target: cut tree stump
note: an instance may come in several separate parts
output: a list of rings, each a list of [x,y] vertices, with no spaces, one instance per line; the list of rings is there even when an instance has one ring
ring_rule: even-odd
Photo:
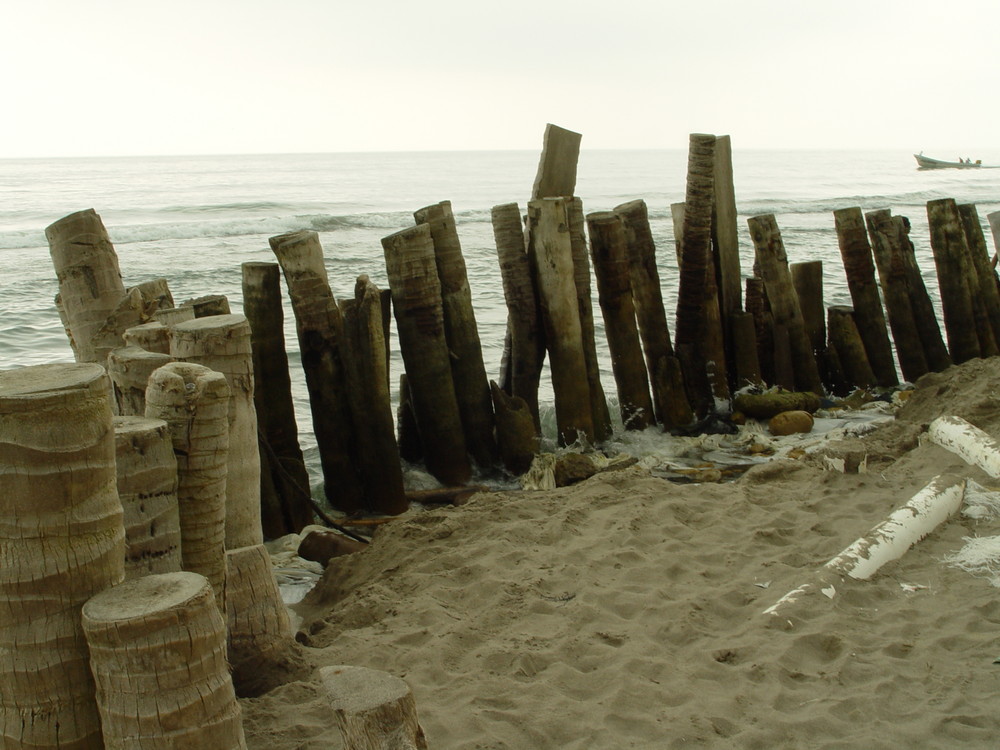
[[[428,746],[424,733],[418,722],[415,701],[411,690],[405,681],[388,673],[357,666],[332,666],[319,669],[319,674],[328,693],[334,713],[344,741],[345,750],[427,750]]]

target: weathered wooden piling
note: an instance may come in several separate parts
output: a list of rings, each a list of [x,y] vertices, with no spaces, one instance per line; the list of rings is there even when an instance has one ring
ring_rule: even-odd
[[[143,416],[145,412],[145,396],[149,378],[155,370],[174,360],[168,354],[153,352],[134,346],[127,346],[110,351],[107,361],[107,370],[113,385],[113,392],[118,414],[124,416]]]
[[[229,386],[224,375],[197,364],[174,362],[162,366],[151,375],[146,397],[146,417],[164,420],[169,427],[178,470],[177,496],[180,521],[183,570],[201,574],[209,580],[221,607],[224,603],[227,469],[229,448]]]
[[[160,321],[151,321],[126,329],[123,334],[123,339],[125,346],[134,346],[150,352],[169,354],[169,327]]]
[[[902,250],[905,237],[901,235],[901,223],[894,220],[888,209],[868,212],[865,216],[874,256],[879,275],[887,316],[903,378],[910,383],[929,371],[925,348],[915,318],[912,305],[908,278]]]
[[[152,320],[168,327],[196,318],[194,306],[183,306],[166,309],[159,309],[152,314]]]
[[[853,308],[846,306],[831,306],[828,310],[828,326],[830,346],[835,350],[838,364],[849,389],[869,389],[878,385],[878,379],[871,366],[856,321],[856,313]]]
[[[93,597],[83,606],[83,626],[89,646],[90,660],[96,684],[106,750],[142,748],[212,748],[216,750],[246,750],[240,705],[237,701],[226,659],[226,625],[207,579],[190,571],[147,576],[110,588]]]
[[[504,467],[513,475],[519,476],[525,473],[530,467],[534,457],[539,451],[540,439],[530,410],[524,399],[506,393],[494,381],[490,381],[497,427],[497,441]]]
[[[849,289],[854,305],[855,314],[854,319],[879,386],[892,388],[899,383],[875,275],[875,268],[862,211],[857,206],[834,211],[835,225]]]
[[[969,268],[971,264],[967,243],[956,204],[953,199],[930,200],[927,205],[931,245],[938,276],[939,289],[949,350],[952,359],[956,365],[981,355],[980,338],[978,334],[978,326],[989,321],[977,319],[972,297],[973,291],[970,287]]]
[[[423,461],[423,450],[412,402],[412,397],[407,376],[405,372],[399,375],[399,402],[396,422],[397,442],[401,459],[413,463]]]
[[[761,377],[764,383],[772,385],[776,384],[775,374],[774,337],[774,326],[773,317],[767,303],[763,280],[758,277],[745,280],[745,296],[747,312],[751,314],[754,320],[755,338]],[[790,385],[794,389],[794,382]]]
[[[552,124],[547,124],[543,136],[543,146],[535,179],[532,190],[532,199],[555,197],[569,197],[575,195],[578,162],[582,135]]]
[[[990,255],[975,204],[961,204],[957,206],[968,246],[971,263],[970,288],[975,299],[988,320],[992,337],[986,335],[987,331],[980,331],[980,343],[983,356],[994,356],[999,353],[998,344],[1000,340],[1000,293],[997,276],[990,262]]]
[[[916,258],[915,246],[909,237],[911,226],[908,218],[904,216],[893,217],[893,223],[897,224],[902,256],[909,288],[911,305],[924,349],[928,365],[932,371],[943,371],[953,363],[941,331],[934,305],[924,283],[923,275]]]
[[[569,225],[568,200],[564,198],[541,198],[528,203],[529,252],[535,269],[554,393],[558,439],[561,445],[568,445],[580,440],[591,445],[595,439],[592,404],[583,344]]]
[[[294,313],[301,357],[308,392],[314,432],[319,452],[326,497],[333,506],[348,512],[362,508],[363,487],[356,469],[353,426],[350,411],[340,344],[343,334],[339,309],[330,287],[318,235],[315,231],[304,230],[271,237],[269,243],[282,269]]]
[[[625,229],[621,219],[615,212],[593,212],[587,216],[591,252],[614,376],[616,381],[623,425],[628,429],[641,430],[656,423],[637,325],[631,285],[631,273]]]
[[[310,483],[298,437],[284,332],[284,316],[280,286],[280,268],[277,263],[247,262],[242,264],[242,286],[244,311],[250,326],[254,384],[254,405],[259,430],[261,474],[261,520],[265,538],[276,538],[289,533],[296,533],[313,521],[314,512],[309,501]]]
[[[214,315],[175,325],[171,330],[171,355],[178,361],[200,364],[224,375],[229,385],[229,441],[226,486],[226,546],[231,549],[262,543],[260,489],[260,457],[258,443],[258,426],[254,402],[254,388],[252,354],[249,323],[244,315]]]
[[[329,696],[335,719],[340,730],[345,748],[352,750],[427,750],[428,744],[418,720],[415,702],[412,691],[405,681],[391,674],[362,667],[346,666],[323,667],[319,671],[319,676]]]
[[[806,334],[819,364],[826,346],[826,328],[823,283],[823,261],[808,261],[789,264],[791,279],[801,311]]]
[[[0,745],[6,748],[103,750],[101,728],[80,613],[82,606],[94,594],[121,581],[124,575],[125,537],[115,478],[115,447],[107,376],[101,365],[90,363],[34,366],[0,372],[0,497],[5,498],[0,516],[0,682]]]
[[[997,265],[997,258],[1000,253],[1000,211],[996,211],[991,213],[987,214],[987,218],[991,231],[995,250],[991,264],[994,269]]]
[[[388,382],[388,361],[386,357],[379,290],[365,274],[357,278],[354,299],[340,302],[344,324],[346,352],[345,361],[348,386],[352,395],[351,401],[358,444],[359,472],[365,487],[365,506],[370,512],[393,515],[404,512],[408,507],[404,491],[400,457],[395,434]]]
[[[719,305],[722,316],[724,332],[730,330],[730,317],[742,311],[742,276],[740,261],[737,214],[733,172],[731,139],[729,135],[716,136],[714,163],[713,194],[713,243],[718,281]]]
[[[773,215],[752,216],[748,221],[757,259],[773,318],[776,332],[780,326],[787,333],[789,350],[794,373],[796,390],[809,391],[823,395],[823,387],[819,374],[818,366],[808,338],[788,267],[788,260],[777,223]]]
[[[161,277],[137,284],[134,288],[139,291],[143,301],[142,319],[148,320],[159,311],[175,308],[174,300],[167,279]]]
[[[206,295],[204,296],[188,300],[181,303],[181,307],[190,307],[193,311],[196,318],[208,317],[219,315],[228,315],[232,313],[228,298],[224,295]]]
[[[466,441],[467,449],[480,469],[487,470],[497,463],[498,455],[494,435],[494,422],[489,383],[486,373],[465,262],[450,201],[443,201],[415,211],[414,218],[417,224],[427,224],[431,231],[439,280],[441,285],[441,301],[444,318],[445,334],[451,356],[452,377]]]
[[[411,400],[423,447],[424,459],[429,472],[445,484],[460,485],[469,481],[471,470],[458,403],[453,384],[449,350],[445,334],[440,284],[430,226],[421,224],[397,232],[382,239],[386,266],[400,346],[409,385]]]
[[[757,347],[755,325],[753,314],[749,312],[736,312],[731,317],[731,327],[733,346],[733,375],[735,390],[743,388],[748,385],[754,385],[758,386],[763,384]]]
[[[508,330],[510,338],[509,372],[510,394],[523,399],[527,404],[536,427],[536,431],[540,430],[538,407],[538,390],[545,353],[545,347],[533,272],[527,252],[524,226],[518,203],[495,205],[491,210],[491,219],[498,256],[504,295],[508,310]]]
[[[125,556],[125,578],[130,579],[147,575],[180,571],[182,567],[181,536],[177,491],[178,483],[177,461],[174,453],[170,429],[164,420],[133,416],[118,416],[113,419],[116,454],[117,489],[123,512],[126,545]]]

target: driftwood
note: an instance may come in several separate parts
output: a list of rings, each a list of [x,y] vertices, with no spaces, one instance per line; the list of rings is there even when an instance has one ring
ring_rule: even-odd
[[[409,686],[401,679],[387,673],[355,666],[332,666],[319,669],[319,675],[328,694],[335,719],[340,729],[346,750],[427,750],[428,745],[423,731],[418,722],[415,702]]]

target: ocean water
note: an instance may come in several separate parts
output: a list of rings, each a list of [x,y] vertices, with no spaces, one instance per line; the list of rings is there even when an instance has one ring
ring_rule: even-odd
[[[491,206],[516,201],[525,209],[540,155],[535,151],[505,151],[0,160],[0,369],[73,360],[52,300],[58,289],[43,229],[66,214],[92,207],[101,215],[117,251],[126,286],[159,277],[167,278],[176,301],[209,294],[227,294],[235,313],[241,311],[241,263],[273,260],[267,238],[293,229],[319,231],[335,296],[352,295],[356,276],[367,273],[381,288],[387,285],[380,238],[412,224],[414,210],[446,199],[452,202],[461,237],[488,374],[496,378],[502,353],[506,314],[490,218]],[[767,212],[776,215],[790,262],[823,260],[826,305],[850,303],[831,212],[844,207],[886,208],[910,218],[917,257],[933,296],[936,292],[936,278],[927,234],[926,201],[945,197],[976,204],[988,239],[987,214],[1000,209],[1000,169],[920,171],[909,151],[741,151],[734,139],[734,174],[744,275],[751,273],[753,250],[745,219]],[[685,198],[686,151],[582,151],[576,188],[587,212],[605,210],[640,197],[648,204],[669,321],[676,305],[677,273],[669,205]],[[290,307],[286,304],[285,322],[302,443],[312,453],[309,416]],[[605,389],[614,401],[614,385],[595,292],[595,318]],[[393,383],[403,366],[394,346]],[[971,155],[1000,165],[999,153]],[[542,402],[551,405],[551,390],[543,385]]]

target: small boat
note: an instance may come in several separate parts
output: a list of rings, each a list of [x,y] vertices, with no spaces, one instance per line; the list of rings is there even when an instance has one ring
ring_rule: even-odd
[[[966,168],[980,168],[983,166],[980,160],[973,161],[969,160],[960,160],[956,162],[950,161],[946,161],[924,156],[921,151],[920,155],[915,153],[914,157],[918,164],[919,169]]]

